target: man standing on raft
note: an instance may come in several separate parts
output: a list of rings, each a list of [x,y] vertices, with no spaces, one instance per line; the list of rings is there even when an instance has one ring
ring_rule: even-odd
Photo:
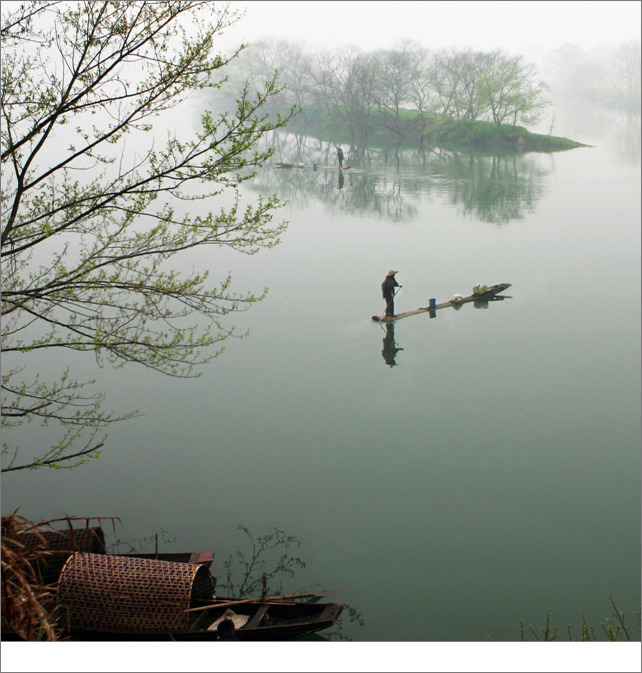
[[[399,272],[397,271],[390,270],[382,284],[382,291],[383,297],[386,302],[386,307],[385,316],[394,316],[394,304],[395,288],[397,287],[401,288],[402,286],[398,284],[395,278],[395,274]]]

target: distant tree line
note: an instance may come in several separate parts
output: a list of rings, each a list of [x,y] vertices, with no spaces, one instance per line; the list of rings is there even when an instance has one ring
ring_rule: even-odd
[[[475,121],[491,122],[498,127],[535,124],[547,105],[545,84],[537,80],[535,67],[520,56],[512,56],[498,50],[488,52],[449,49],[432,52],[411,42],[403,42],[393,49],[364,53],[353,47],[314,54],[307,53],[303,44],[284,41],[269,41],[253,45],[238,59],[239,77],[259,81],[268,73],[277,71],[284,88],[275,100],[284,108],[294,106],[301,111],[295,122],[299,128],[321,126],[341,130],[353,147],[364,147],[376,136],[383,136],[392,142],[408,140],[422,144],[427,132],[447,133],[456,124]]]
[[[446,49],[431,51],[412,42],[401,42],[395,48],[364,53],[353,46],[311,54],[303,43],[272,40],[253,44],[236,61],[238,79],[261,81],[276,70],[284,87],[272,101],[281,111],[293,106],[301,112],[289,125],[297,131],[327,130],[333,138],[342,137],[355,149],[366,147],[375,137],[391,143],[409,141],[416,145],[439,144],[457,129],[482,121],[495,128],[486,130],[496,136],[519,125],[531,128],[539,122],[552,100],[572,99],[582,106],[600,106],[640,114],[640,43],[624,43],[605,48],[599,57],[589,57],[578,47],[567,45],[549,54],[547,74],[551,87],[539,79],[536,67],[522,56],[510,55],[500,50]]]
[[[576,45],[567,44],[554,50],[549,54],[546,65],[547,77],[551,84],[551,91],[554,99],[563,103],[571,103],[586,110],[602,109],[615,111],[630,115],[640,115],[641,103],[641,48],[639,40],[620,43],[609,49],[596,49],[588,52]]]

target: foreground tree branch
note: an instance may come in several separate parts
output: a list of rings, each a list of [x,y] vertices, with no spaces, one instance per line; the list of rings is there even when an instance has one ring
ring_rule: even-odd
[[[102,411],[104,396],[90,391],[94,381],[71,381],[68,368],[63,367],[58,381],[48,382],[30,373],[30,360],[39,352],[93,353],[99,365],[137,363],[170,376],[193,377],[223,349],[222,342],[237,333],[222,320],[232,312],[246,309],[266,295],[233,292],[229,273],[213,285],[207,271],[182,272],[174,261],[199,246],[224,246],[249,255],[277,244],[286,223],[272,223],[274,213],[282,204],[273,196],[242,204],[238,189],[272,154],[260,141],[266,132],[285,126],[288,116],[268,116],[268,101],[281,93],[274,74],[261,86],[244,84],[231,110],[202,111],[199,129],[185,133],[185,101],[198,90],[223,86],[226,67],[244,47],[228,57],[215,53],[216,36],[240,18],[228,5],[200,0],[148,1],[126,2],[28,2],[2,18],[3,68],[0,94],[2,181],[1,237],[2,273],[2,349],[10,364],[3,374],[3,425],[9,429],[34,421],[61,426],[62,440],[21,466],[72,466],[94,452],[96,432],[109,423],[129,417],[132,412],[118,415]],[[3,469],[13,466],[20,446],[3,444]],[[217,206],[218,197],[230,193],[235,195],[228,207]],[[190,214],[185,206],[202,202],[197,214]]]

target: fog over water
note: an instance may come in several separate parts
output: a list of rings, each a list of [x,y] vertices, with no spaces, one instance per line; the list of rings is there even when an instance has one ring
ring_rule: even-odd
[[[593,617],[607,615],[606,579],[624,594],[637,580],[639,501],[639,226],[640,121],[593,117],[571,107],[558,111],[553,133],[598,146],[564,153],[469,159],[471,168],[406,163],[346,171],[345,184],[332,172],[263,170],[248,193],[278,191],[291,202],[283,216],[292,222],[281,246],[255,257],[240,257],[226,251],[197,252],[194,259],[219,275],[230,268],[240,290],[270,288],[269,299],[234,319],[251,337],[232,344],[199,381],[169,382],[144,372],[103,370],[101,376],[119,404],[144,407],[144,417],[115,428],[102,457],[73,473],[21,473],[4,492],[3,506],[25,504],[25,515],[115,515],[131,537],[167,526],[181,548],[213,547],[222,562],[238,521],[260,534],[274,524],[301,538],[308,568],[303,577],[337,588],[336,598],[366,611],[365,639],[384,640],[388,621],[397,625],[417,614],[438,633],[461,615],[471,615],[468,633],[493,635],[516,614],[539,626],[549,608],[577,622],[582,600],[592,601]],[[221,38],[222,51],[269,37],[303,41],[312,52],[352,44],[365,51],[392,47],[401,39],[415,40],[426,48],[499,49],[527,56],[543,67],[550,51],[570,42],[591,53],[620,42],[640,39],[640,2],[231,2],[248,13]],[[122,670],[436,670],[635,670],[619,664],[610,644],[594,646],[590,655],[559,643],[554,655],[524,644],[296,643],[265,649],[227,651],[139,646],[122,648]],[[369,318],[381,306],[379,273],[399,264],[404,289],[397,306],[411,310],[435,294],[440,300],[475,283],[512,282],[511,299],[475,312],[471,305],[429,321],[414,317],[397,326],[398,366],[390,368],[381,354],[386,335]],[[91,645],[56,665],[51,657],[39,670],[100,670],[102,649]],[[388,426],[377,389],[386,383],[396,419]],[[492,180],[495,164],[514,178],[510,185]],[[500,219],[492,206],[506,206],[509,217]],[[489,186],[491,205],[476,195]],[[477,577],[470,549],[481,559]],[[349,635],[358,641],[362,633],[355,625]],[[458,590],[448,594],[452,575]],[[413,623],[411,634],[426,633]]]
[[[592,2],[538,2],[400,1],[393,2],[376,0],[368,3],[349,1],[264,2],[260,1],[231,2],[233,8],[247,11],[243,20],[227,31],[220,43],[227,48],[241,41],[250,42],[266,38],[301,40],[313,50],[332,49],[346,45],[353,45],[364,50],[389,49],[401,40],[412,40],[429,49],[453,47],[489,50],[500,48],[513,53],[524,53],[531,58],[569,42],[587,49],[605,43],[640,39],[640,3],[622,1]]]

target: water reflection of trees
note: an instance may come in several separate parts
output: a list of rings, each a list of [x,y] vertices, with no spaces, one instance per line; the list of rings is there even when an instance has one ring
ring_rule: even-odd
[[[463,215],[476,217],[481,221],[500,225],[520,219],[533,210],[542,193],[547,171],[539,164],[535,153],[481,153],[441,150],[437,151],[403,150],[397,147],[382,151],[370,150],[370,159],[365,170],[348,156],[345,163],[350,168],[342,173],[336,169],[335,146],[314,138],[289,134],[275,134],[271,139],[278,162],[303,164],[304,168],[280,168],[276,166],[267,168],[258,175],[253,184],[257,191],[278,194],[296,207],[306,207],[316,200],[324,203],[331,213],[365,214],[395,222],[406,221],[418,215],[420,200],[440,198],[459,209]]]
[[[244,543],[223,562],[224,576],[216,582],[217,593],[231,595],[240,598],[259,596],[266,580],[269,584],[269,595],[295,594],[310,591],[318,592],[317,599],[330,593],[317,585],[303,587],[292,585],[285,587],[281,580],[286,576],[293,580],[298,570],[306,567],[306,563],[299,557],[290,555],[290,549],[301,547],[301,542],[297,537],[286,533],[275,526],[269,534],[254,536],[246,526],[240,524],[236,526],[245,536]],[[343,633],[344,626],[349,623],[357,627],[364,627],[364,621],[360,614],[353,606],[343,603],[343,611],[334,626],[316,635],[314,640],[350,640]]]
[[[615,145],[617,154],[621,162],[626,165],[636,166],[640,164],[641,142],[641,118],[639,114],[637,115],[620,115],[616,121]]]
[[[451,203],[458,206],[464,214],[478,217],[482,221],[497,224],[505,224],[513,220],[522,219],[527,212],[533,212],[537,201],[541,196],[545,171],[529,158],[516,155],[473,157],[455,156],[450,163],[449,169],[445,175],[450,185],[448,197]]]

